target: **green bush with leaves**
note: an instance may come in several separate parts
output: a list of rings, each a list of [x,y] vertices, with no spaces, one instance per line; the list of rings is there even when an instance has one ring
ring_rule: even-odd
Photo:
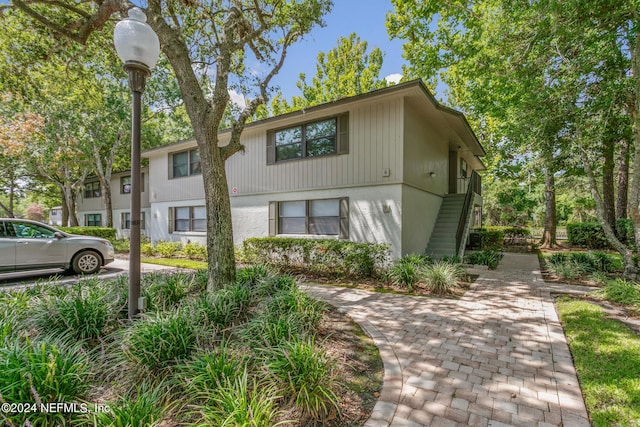
[[[207,293],[203,294],[194,302],[192,306],[195,310],[195,315],[203,320],[202,322],[210,324],[215,327],[222,329],[232,325],[245,311],[249,306],[251,301],[252,295],[251,289],[244,284],[236,283],[212,293]]]
[[[154,250],[157,254],[163,257],[169,258],[175,256],[180,250],[182,246],[181,243],[177,242],[164,241],[160,241],[155,244]]]
[[[615,279],[607,282],[604,287],[596,291],[595,294],[606,300],[622,304],[634,306],[640,308],[640,284],[623,279]]]
[[[189,292],[193,286],[194,278],[194,274],[181,272],[168,274],[160,273],[148,274],[142,277],[141,294],[147,298],[148,306],[148,310],[168,310],[177,306],[185,297]]]
[[[70,288],[68,292],[61,296],[43,296],[33,305],[30,315],[32,323],[43,333],[58,336],[67,336],[72,337],[76,340],[96,340],[105,335],[109,327],[115,323],[121,306],[127,301],[115,299],[108,290],[98,279],[89,279],[82,281]]]
[[[209,351],[201,351],[195,354],[192,358],[177,366],[176,371],[176,376],[192,398],[196,401],[205,401],[210,397],[212,392],[227,384],[234,379],[242,375],[246,367],[246,361],[243,356],[232,351],[230,347],[223,345]]]
[[[151,243],[147,242],[141,244],[140,248],[141,254],[148,256],[155,256],[157,253],[155,248]]]
[[[89,384],[86,380],[90,372],[90,361],[86,352],[82,351],[78,345],[55,339],[45,341],[13,341],[0,348],[0,360],[2,364],[0,371],[0,394],[3,402],[14,403],[29,403],[34,404],[56,402],[81,402],[86,399]],[[26,424],[27,420],[34,426],[65,425],[73,414],[51,413],[35,411],[30,412],[2,414],[18,425]]]
[[[458,281],[464,274],[464,270],[460,264],[443,261],[438,261],[425,267],[423,271],[423,279],[425,283],[433,293],[441,295],[452,293],[452,290],[458,287]]]
[[[97,237],[103,238],[112,241],[116,239],[116,231],[114,228],[104,227],[97,227],[81,226],[79,227],[56,227],[60,230],[67,233],[81,235]]]
[[[422,267],[412,263],[406,262],[408,263],[397,262],[387,271],[387,276],[393,285],[405,287],[411,291],[418,282],[420,282],[422,273]]]
[[[243,246],[245,256],[251,263],[266,264],[280,269],[289,270],[293,268],[302,269],[314,274],[353,277],[371,277],[376,276],[385,269],[389,261],[389,246],[380,244],[351,242],[342,240],[325,239],[286,238],[270,237],[268,238],[251,238],[244,241]]]
[[[276,422],[275,420],[282,417],[281,411],[278,409],[277,402],[279,398],[274,387],[264,384],[249,376],[246,370],[241,374],[225,382],[218,388],[209,392],[206,405],[198,406],[199,419],[196,425],[203,427],[215,426],[224,427],[232,427],[245,426],[249,427],[268,426],[274,426],[291,423],[284,421]]]
[[[273,382],[283,393],[285,399],[289,398],[304,415],[314,420],[323,420],[333,411],[338,412],[338,399],[334,389],[335,385],[331,367],[333,362],[323,350],[317,348],[313,340],[294,340],[284,342],[277,348],[273,348],[267,355],[266,365]]]
[[[197,347],[198,327],[193,318],[192,313],[186,310],[174,310],[174,311],[150,314],[135,322],[123,332],[123,336],[118,341],[120,353],[115,355],[116,359],[115,369],[125,370],[130,366],[142,374],[157,374],[163,370],[189,358]]]
[[[246,266],[237,270],[236,275],[236,283],[245,284],[255,288],[262,282],[270,279],[276,276],[276,275],[272,268],[265,264],[258,264],[254,265]]]
[[[197,242],[189,242],[182,246],[180,253],[184,256],[190,259],[199,260],[207,260],[207,247]]]
[[[491,269],[495,269],[498,265],[503,255],[501,252],[492,250],[483,250],[481,251],[469,252],[464,256],[469,264],[484,265],[488,266]]]
[[[136,387],[135,397],[124,396],[117,401],[109,404],[109,411],[97,412],[92,415],[93,425],[116,427],[151,426],[156,426],[162,421],[169,407],[169,393],[159,386],[153,386],[145,382]]]
[[[605,236],[601,225],[597,222],[585,222],[581,223],[570,223],[566,224],[568,241],[570,245],[583,247],[591,249],[606,249],[610,246]]]
[[[8,291],[6,292],[0,292],[0,346],[13,340],[19,338],[21,334],[25,334],[27,332],[23,325],[27,319],[27,311],[31,297],[25,291]]]

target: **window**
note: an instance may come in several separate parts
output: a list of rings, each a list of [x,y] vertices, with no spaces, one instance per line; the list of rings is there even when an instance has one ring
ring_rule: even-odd
[[[85,225],[87,226],[91,226],[100,227],[102,224],[101,218],[102,218],[101,214],[86,214],[85,217]]]
[[[87,198],[94,198],[101,197],[101,190],[100,183],[97,181],[93,182],[87,183],[85,185],[84,193],[84,197]]]
[[[7,237],[26,238],[47,239],[52,239],[55,235],[55,231],[50,228],[26,222],[13,221],[6,224],[7,230],[6,229]]]
[[[131,191],[131,176],[126,176],[128,177],[121,177],[120,182],[120,184],[121,194],[129,194]]]
[[[191,231],[206,232],[206,210],[205,206],[193,206],[191,207],[176,207],[170,208],[169,219],[170,232],[187,232]]]
[[[121,225],[122,229],[129,230],[130,230],[131,226],[131,221],[130,223],[131,217],[130,212],[123,212],[121,215]],[[145,229],[145,213],[141,211],[140,216],[140,227],[141,229]]]
[[[199,154],[197,149],[190,150],[172,154],[170,156],[172,164],[170,178],[183,177],[192,175],[201,174],[201,166]]]
[[[329,199],[297,201],[273,202],[270,207],[270,234],[332,235],[348,238],[348,199]]]
[[[348,154],[348,112],[339,116],[302,124],[267,132],[267,164],[273,164],[278,162],[337,154]]]

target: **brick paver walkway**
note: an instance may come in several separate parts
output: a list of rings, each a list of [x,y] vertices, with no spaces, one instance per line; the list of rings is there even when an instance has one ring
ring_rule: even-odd
[[[461,300],[405,296],[323,286],[309,286],[309,291],[316,296],[340,308],[366,329],[379,347],[385,370],[381,395],[366,426],[561,426],[566,427],[590,425],[570,352],[555,310],[549,290],[559,290],[558,286],[546,284],[542,280],[536,255],[507,253],[496,271],[474,271],[481,275]]]

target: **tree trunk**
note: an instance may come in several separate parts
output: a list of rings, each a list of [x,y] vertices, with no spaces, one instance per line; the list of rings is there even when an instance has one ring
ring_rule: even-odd
[[[615,142],[609,135],[605,135],[603,143],[603,160],[602,193],[604,214],[604,218],[615,230],[615,201],[614,178],[614,164]]]
[[[109,182],[104,179],[105,178],[100,177],[101,187],[103,197],[103,201],[105,205],[105,209],[106,213],[104,226],[107,227],[113,228],[113,217],[112,198],[111,187]]]
[[[629,140],[624,139],[619,142],[620,149],[618,166],[617,187],[616,219],[623,219],[627,218],[629,183],[629,167],[630,147]]]
[[[553,171],[553,159],[551,155],[545,155],[545,164],[544,168],[545,182],[545,224],[542,239],[540,243],[543,248],[553,248],[557,246],[556,235],[556,206],[555,183],[555,179]]]
[[[204,181],[207,224],[208,272],[209,274],[207,288],[211,292],[235,281],[235,264],[230,201],[226,176],[225,163],[217,146],[217,134],[209,136],[212,140],[207,141],[203,144],[199,142],[200,157],[202,164],[202,172]]]
[[[61,189],[62,210],[62,215],[61,226],[66,227],[69,225],[69,210],[66,201],[65,192]]]

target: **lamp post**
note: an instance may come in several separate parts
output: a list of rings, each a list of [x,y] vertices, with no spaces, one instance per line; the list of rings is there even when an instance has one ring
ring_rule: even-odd
[[[132,92],[132,130],[131,153],[131,178],[130,239],[128,311],[129,320],[139,313],[140,283],[140,276],[141,198],[140,132],[141,112],[141,100],[147,78],[158,60],[160,47],[158,38],[154,31],[146,22],[146,16],[139,8],[135,7],[129,10],[128,17],[118,22],[114,30],[114,42],[117,53],[124,64],[123,68],[128,74],[129,85]]]

